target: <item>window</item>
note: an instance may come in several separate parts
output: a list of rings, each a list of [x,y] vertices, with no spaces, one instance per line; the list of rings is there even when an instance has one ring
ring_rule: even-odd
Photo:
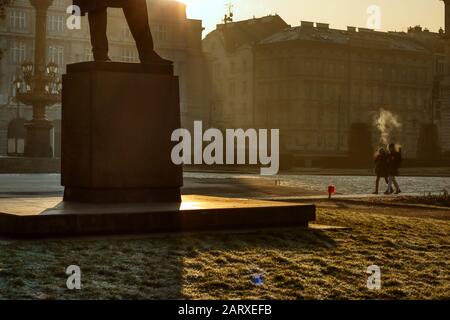
[[[69,6],[68,5],[66,0],[54,0],[53,3],[53,7],[57,8],[61,8]]]
[[[365,91],[363,99],[363,102],[368,103],[372,103],[372,87],[371,87],[368,85],[365,86]]]
[[[130,30],[128,26],[129,25],[123,25],[122,28],[122,38],[128,39],[132,39],[133,38]]]
[[[366,78],[371,79],[372,77],[372,73],[373,69],[372,66],[368,66],[367,69],[367,73]]]
[[[15,41],[12,46],[11,51],[11,59],[13,62],[14,63],[21,63],[25,61],[26,59],[26,44],[23,42],[21,42]]]
[[[242,84],[242,92],[244,95],[247,94],[247,81],[243,81]]]
[[[60,67],[64,65],[64,47],[60,46],[49,46],[48,57],[50,62],[56,63]]]
[[[18,10],[12,10],[10,14],[10,26],[12,29],[19,30],[25,30],[27,27],[27,19],[26,12]]]
[[[328,66],[328,75],[332,77],[336,76],[335,75],[335,65],[332,63],[331,62]]]
[[[235,81],[233,80],[231,80],[229,84],[229,94],[232,96],[234,96],[236,92],[236,88]]]
[[[65,24],[65,20],[63,16],[57,15],[49,15],[48,18],[48,22],[47,27],[48,31],[53,32],[63,32],[64,30]]]
[[[92,61],[93,59],[93,55],[91,47],[86,47],[84,51],[84,56],[85,56],[84,60],[87,61]]]
[[[311,74],[311,63],[310,61],[306,61],[304,65],[304,70],[306,74]]]
[[[358,64],[354,67],[353,71],[356,79],[357,77],[358,79],[361,78],[361,66],[362,65]]]
[[[124,62],[137,62],[138,60],[138,56],[136,50],[131,48],[123,48],[122,51],[121,61]]]
[[[383,101],[381,101],[382,95],[382,88],[378,86],[374,86],[376,87],[373,87],[373,102],[378,104],[379,103]]]
[[[220,63],[215,63],[214,66],[214,76],[218,78],[221,76],[221,67]]]
[[[309,82],[305,82],[305,89],[304,91],[305,95],[304,95],[306,99],[311,99],[312,85],[312,83],[308,81]]]
[[[233,114],[235,111],[235,106],[234,102],[230,102],[229,109],[230,110],[228,110],[230,114]]]
[[[398,90],[400,90],[396,87],[393,87],[391,90],[391,98],[390,102],[394,104],[398,104]]]
[[[235,63],[236,62],[232,61],[230,63],[230,71],[231,73],[235,73]]]
[[[242,63],[242,71],[244,72],[248,71],[247,70],[248,65],[247,60],[244,59]]]
[[[400,91],[400,104],[403,105],[407,104],[407,89],[403,88],[401,88]]]
[[[442,75],[444,74],[444,62],[442,61],[437,61],[436,64],[436,68],[437,74]]]
[[[384,72],[384,68],[383,66],[379,66],[378,69],[377,77],[379,80],[383,79]]]
[[[25,143],[26,132],[25,125],[25,119],[21,118],[17,118],[9,122],[7,129],[7,154],[10,156],[16,156],[23,155],[24,151]]]
[[[156,26],[155,35],[157,40],[162,41],[166,41],[168,38],[167,26],[165,25],[158,25]]]

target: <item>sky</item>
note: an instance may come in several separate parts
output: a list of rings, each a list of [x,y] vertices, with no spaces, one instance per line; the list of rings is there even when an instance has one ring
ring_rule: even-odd
[[[384,31],[406,31],[409,26],[420,25],[434,31],[438,31],[440,27],[444,28],[444,3],[439,0],[177,0],[187,4],[187,13],[189,18],[203,20],[205,30],[203,36],[215,29],[216,24],[221,22],[225,13],[229,10],[226,5],[232,3],[235,20],[241,20],[273,14],[278,14],[289,24],[293,26],[299,25],[301,20],[329,23],[331,28],[344,29],[348,26],[368,27],[367,22],[370,17],[367,11],[370,6],[375,5],[380,9],[380,28],[375,28]]]

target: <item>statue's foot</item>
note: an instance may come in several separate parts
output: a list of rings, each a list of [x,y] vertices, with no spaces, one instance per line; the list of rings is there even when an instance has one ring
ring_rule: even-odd
[[[142,64],[156,64],[154,63],[161,64],[168,64],[168,63],[172,64],[172,61],[167,60],[163,58],[154,51],[152,51],[152,53],[146,55],[140,59]]]
[[[112,62],[112,61],[107,54],[106,56],[104,55],[100,55],[98,56],[94,56],[94,61],[97,62]]]

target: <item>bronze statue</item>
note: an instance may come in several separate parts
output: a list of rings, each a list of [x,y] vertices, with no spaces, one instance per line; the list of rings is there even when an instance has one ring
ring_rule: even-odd
[[[80,7],[82,16],[88,13],[88,18],[90,27],[91,41],[93,49],[94,61],[110,61],[108,54],[108,41],[106,33],[107,27],[107,7],[122,8],[131,32],[136,42],[137,48],[139,53],[139,57],[142,63],[166,62],[154,50],[153,38],[150,30],[146,0],[73,0],[74,4]]]

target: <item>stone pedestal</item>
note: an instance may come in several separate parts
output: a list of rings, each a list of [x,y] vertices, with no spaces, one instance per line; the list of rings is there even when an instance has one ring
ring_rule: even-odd
[[[53,157],[53,150],[51,144],[51,131],[53,127],[52,123],[47,120],[31,120],[25,124],[27,132],[26,137],[25,156],[28,157],[38,158],[40,157],[49,158]]]
[[[62,157],[61,155],[62,184],[65,188],[64,201],[97,202],[181,202],[180,189],[182,185],[182,167],[173,164],[170,156],[174,143],[170,141],[173,130],[180,128],[179,89],[178,78],[173,75],[173,67],[171,63],[148,65],[139,64],[86,62],[67,66],[67,74],[63,76],[62,119]]]

